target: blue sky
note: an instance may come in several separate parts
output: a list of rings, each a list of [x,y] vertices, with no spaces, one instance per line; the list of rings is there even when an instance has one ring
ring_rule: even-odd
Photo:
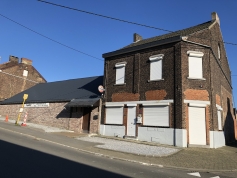
[[[0,5],[1,9],[0,14],[0,40],[1,38],[0,49],[1,63],[8,61],[10,55],[16,56],[20,58],[24,57],[33,60],[33,66],[45,77],[48,82],[93,76],[103,75],[103,61],[102,54],[116,50],[131,43],[133,39],[133,33],[139,33],[143,38],[147,38],[167,33],[167,32],[125,23],[62,8],[40,2],[36,0],[1,0]],[[50,2],[70,7],[130,21],[173,31],[182,29],[202,23],[211,20],[211,12],[216,11],[220,17],[222,34],[225,41],[237,44],[237,1],[235,0],[165,0],[121,0],[117,1],[113,0],[46,0]],[[237,72],[235,69],[237,63],[236,59],[237,55],[237,45],[231,45],[225,44],[230,67],[233,75],[232,79],[234,98],[237,102]],[[77,50],[72,50],[39,35],[19,25],[20,24],[24,26],[36,32]],[[93,58],[78,52],[81,51],[97,58]],[[10,19],[3,18],[4,16]],[[12,20],[19,24],[14,23]]]

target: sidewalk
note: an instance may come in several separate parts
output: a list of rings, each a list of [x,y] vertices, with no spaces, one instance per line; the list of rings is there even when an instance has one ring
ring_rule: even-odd
[[[237,142],[230,146],[226,146],[221,148],[216,149],[200,148],[181,148],[153,143],[125,139],[113,137],[107,137],[96,135],[92,135],[76,133],[67,130],[51,127],[36,124],[28,123],[27,124],[28,127],[32,127],[42,129],[46,132],[50,132],[57,135],[73,138],[84,141],[98,143],[98,145],[91,147],[87,147],[82,151],[89,153],[110,158],[123,160],[145,164],[150,165],[180,168],[185,169],[191,169],[195,171],[201,170],[216,171],[236,171],[237,176]],[[15,123],[15,120],[9,120],[8,123]],[[0,117],[0,121],[4,121],[6,118]]]

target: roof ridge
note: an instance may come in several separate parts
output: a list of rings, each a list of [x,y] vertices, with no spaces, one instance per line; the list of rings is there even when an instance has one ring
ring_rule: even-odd
[[[210,26],[215,22],[215,20],[212,20],[196,25],[190,27],[175,31],[161,35],[156,36],[140,40],[140,41],[133,43],[130,44],[120,49],[120,50],[128,48],[145,44],[156,41],[163,39],[165,39],[176,36],[183,35],[189,35],[197,32],[208,28]]]

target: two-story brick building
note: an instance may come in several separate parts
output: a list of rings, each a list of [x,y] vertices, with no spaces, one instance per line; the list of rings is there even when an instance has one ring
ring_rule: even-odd
[[[147,39],[142,39],[141,35],[135,34],[133,43],[121,49],[111,52],[103,54],[105,60],[104,69],[104,84],[105,88],[104,99],[104,105],[102,111],[102,119],[100,129],[100,134],[119,137],[131,137],[141,140],[158,142],[162,144],[174,145],[184,147],[198,145],[205,147],[215,148],[220,147],[234,140],[234,117],[232,101],[232,95],[231,74],[220,28],[220,21],[217,13],[212,13],[212,19],[207,22],[188,28],[167,34]]]
[[[31,87],[39,83],[43,83],[47,82],[44,78],[32,65],[32,60],[30,60],[25,58],[21,58],[21,60],[19,63],[19,58],[14,56],[10,56],[8,62],[1,64],[0,65],[0,101],[7,99]]]

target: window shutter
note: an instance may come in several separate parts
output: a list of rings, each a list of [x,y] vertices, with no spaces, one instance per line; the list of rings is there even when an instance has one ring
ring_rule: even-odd
[[[117,67],[116,70],[116,82],[114,83],[119,84],[123,84],[124,82],[125,68],[125,66],[120,66],[122,67]]]
[[[169,106],[144,106],[144,111],[143,115],[144,119],[143,120],[143,124],[149,126],[169,126]]]
[[[162,79],[162,60],[157,60],[155,61],[151,61],[150,66],[150,80],[155,80]]]
[[[123,124],[123,107],[107,107],[106,110],[106,124]]]
[[[202,58],[198,57],[195,57],[189,56],[189,77],[192,78],[203,78],[202,63]]]
[[[218,130],[222,130],[222,126],[221,117],[221,111],[219,110],[217,111],[218,119]]]

